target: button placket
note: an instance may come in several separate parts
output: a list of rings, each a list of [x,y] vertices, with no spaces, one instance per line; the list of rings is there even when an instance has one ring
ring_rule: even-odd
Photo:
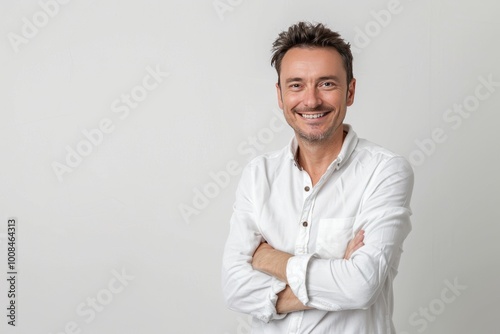
[[[295,247],[295,255],[306,254],[307,252],[307,246],[309,239],[309,223],[307,222],[308,212],[309,212],[310,200],[306,198],[303,211],[299,221],[299,231],[296,242]]]
[[[304,254],[308,254],[308,247],[310,235],[310,231],[313,213],[313,209],[317,193],[321,189],[323,184],[328,180],[335,169],[329,168],[314,187],[310,187],[309,185],[311,181],[309,176],[306,171],[302,171],[304,178],[303,180],[305,185],[304,188],[305,191],[304,196],[304,203],[302,213],[299,221],[300,223],[299,231],[295,247],[295,255]],[[331,166],[337,162],[338,161],[334,161]],[[305,189],[309,188],[309,190]]]
[[[310,209],[312,201],[312,196],[314,191],[310,191],[311,189],[310,184],[311,183],[309,175],[306,171],[302,171],[303,179],[303,184],[305,192],[303,194],[303,206],[301,214],[299,218],[299,231],[296,242],[295,247],[295,255],[303,254],[307,254],[307,247],[309,240],[310,223],[308,221],[310,214]],[[309,190],[305,190],[308,188]]]

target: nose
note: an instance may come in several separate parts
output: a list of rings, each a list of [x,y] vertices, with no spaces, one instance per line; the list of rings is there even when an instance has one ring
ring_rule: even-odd
[[[305,107],[310,108],[315,108],[322,104],[322,102],[319,93],[316,88],[309,88],[304,91],[304,96],[303,103]]]

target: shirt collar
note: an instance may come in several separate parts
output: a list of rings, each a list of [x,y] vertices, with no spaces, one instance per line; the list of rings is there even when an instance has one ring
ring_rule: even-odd
[[[340,169],[343,165],[349,158],[356,147],[358,142],[358,137],[352,128],[352,126],[348,124],[343,124],[343,127],[347,134],[345,138],[340,152],[336,159],[332,163],[328,168],[329,170],[334,165],[336,169]],[[289,144],[288,154],[295,166],[302,170],[297,161],[297,157],[296,157],[298,146],[297,137],[293,136]]]

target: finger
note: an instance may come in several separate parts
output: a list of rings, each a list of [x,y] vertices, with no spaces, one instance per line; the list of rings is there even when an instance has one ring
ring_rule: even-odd
[[[352,238],[348,244],[348,248],[351,249],[357,244],[363,241],[363,236],[359,232],[354,236],[353,240]]]
[[[363,240],[364,238],[364,230],[359,230],[356,234],[354,238],[358,242]]]
[[[362,230],[360,230],[355,236],[352,240],[351,242],[355,245],[359,244],[359,243],[364,241],[364,231]]]
[[[353,249],[352,248],[351,254],[355,252],[357,250],[363,246],[365,245],[363,244],[365,243],[361,242],[357,244],[356,244]]]
[[[354,238],[348,243],[345,254],[344,259],[350,259],[351,255],[357,250],[363,246],[364,246],[364,230],[359,230],[356,234]]]
[[[349,248],[346,252],[344,258],[345,259],[347,260],[350,259],[351,255],[356,251],[363,246],[365,245],[363,244],[365,243],[362,242],[358,243]]]
[[[354,239],[350,241],[347,247],[344,257],[344,259],[349,259],[352,253],[355,249]]]

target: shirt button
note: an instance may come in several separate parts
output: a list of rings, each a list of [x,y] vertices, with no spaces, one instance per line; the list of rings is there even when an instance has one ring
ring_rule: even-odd
[[[306,221],[305,221],[301,224],[305,227],[307,227],[308,226],[308,222]]]
[[[309,188],[311,187],[307,186],[303,189],[307,192],[311,189]]]

